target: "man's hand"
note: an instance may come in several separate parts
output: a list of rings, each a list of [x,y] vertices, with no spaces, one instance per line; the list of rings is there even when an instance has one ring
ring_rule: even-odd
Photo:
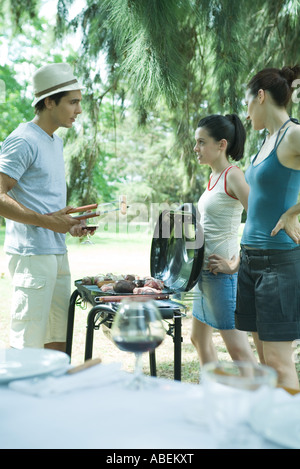
[[[58,211],[44,216],[42,223],[38,225],[56,232],[61,233],[66,233],[70,231],[74,227],[80,224],[80,220],[78,220],[69,215],[68,212],[72,207],[68,206]]]
[[[83,220],[82,220],[80,224],[74,225],[69,231],[70,234],[74,237],[80,237],[87,236],[87,234],[94,235],[95,231],[96,231],[96,227],[95,227],[92,229],[87,229],[87,228]]]

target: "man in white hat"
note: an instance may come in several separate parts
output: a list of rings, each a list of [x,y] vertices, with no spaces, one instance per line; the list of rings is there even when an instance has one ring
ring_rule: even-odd
[[[70,295],[70,275],[64,234],[68,232],[75,236],[81,236],[87,233],[84,226],[68,214],[70,207],[66,206],[66,187],[62,140],[54,132],[60,127],[71,128],[77,117],[81,112],[81,87],[68,64],[58,63],[44,66],[34,74],[34,88],[35,98],[32,104],[35,108],[35,117],[31,122],[23,123],[7,137],[2,146],[0,157],[0,214],[6,218],[6,232],[4,248],[9,258],[9,269],[12,276],[14,291],[12,301],[12,311],[10,345],[15,348],[32,347],[41,348],[46,347],[62,351],[65,347],[68,304]]]

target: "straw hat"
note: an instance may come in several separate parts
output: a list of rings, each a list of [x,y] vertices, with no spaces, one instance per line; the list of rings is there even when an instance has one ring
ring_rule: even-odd
[[[74,76],[71,67],[66,63],[56,63],[52,64],[46,65],[37,70],[34,75],[33,80],[34,92],[35,98],[32,104],[33,107],[41,100],[48,96],[65,91],[79,90],[84,88],[82,87]]]

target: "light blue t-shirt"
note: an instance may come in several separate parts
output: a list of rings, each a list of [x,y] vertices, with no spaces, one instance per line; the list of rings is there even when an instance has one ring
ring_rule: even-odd
[[[4,173],[18,182],[9,193],[11,197],[30,209],[43,214],[58,211],[66,206],[66,187],[62,140],[54,134],[50,136],[37,125],[32,122],[19,124],[17,129],[12,132],[3,143],[0,156],[0,172]],[[6,231],[4,248],[5,252],[12,254],[29,255],[62,254],[66,253],[65,235],[44,228],[19,223],[6,219]]]

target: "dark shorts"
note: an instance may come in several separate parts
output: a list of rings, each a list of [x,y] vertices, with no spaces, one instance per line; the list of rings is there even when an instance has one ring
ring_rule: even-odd
[[[242,247],[237,289],[237,300],[235,318],[236,329],[258,332],[259,338],[264,341],[292,341],[300,338],[300,248],[289,250],[253,250]]]

